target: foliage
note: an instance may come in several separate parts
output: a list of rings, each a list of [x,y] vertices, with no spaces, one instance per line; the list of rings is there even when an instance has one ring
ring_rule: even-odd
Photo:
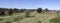
[[[18,9],[16,8],[14,8],[14,12],[17,13],[18,13]]]
[[[3,19],[0,19],[1,22]]]
[[[25,16],[26,18],[31,17],[30,14],[30,12],[26,12]]]
[[[45,10],[45,12],[48,12],[49,11],[46,7]]]
[[[59,23],[60,23],[60,18],[54,18],[50,20],[50,22]]]
[[[39,13],[43,12],[42,11],[42,8],[38,8],[37,11]]]
[[[13,14],[13,10],[11,9],[9,9],[8,12],[9,15],[12,15]]]
[[[23,19],[22,16],[16,16],[18,17],[14,18],[14,21],[17,21]]]
[[[1,12],[0,10],[0,17],[1,15],[5,15],[5,14],[3,9]]]
[[[38,23],[41,23],[41,21],[38,21]]]
[[[23,12],[27,9],[20,9],[20,12]]]
[[[12,23],[10,22],[4,22],[7,23]]]

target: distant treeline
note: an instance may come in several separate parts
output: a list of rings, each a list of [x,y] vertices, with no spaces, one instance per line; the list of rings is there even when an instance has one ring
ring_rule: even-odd
[[[11,9],[5,8],[0,8],[0,16],[3,15],[11,15],[15,13],[22,13],[27,12],[31,12],[38,11],[36,12],[40,13],[44,11],[47,12],[50,11],[46,8],[45,10],[41,8],[35,9],[21,9],[13,8],[15,9],[9,8]]]

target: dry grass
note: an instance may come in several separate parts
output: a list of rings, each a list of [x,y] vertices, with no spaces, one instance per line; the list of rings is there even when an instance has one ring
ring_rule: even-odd
[[[0,16],[0,19],[3,19],[2,23],[3,21],[3,23],[8,21],[12,23],[39,23],[37,22],[41,21],[41,23],[50,23],[50,21],[49,20],[57,17],[58,15],[57,14],[53,12],[54,13],[40,13],[35,12],[31,13],[31,16],[36,16],[34,17],[27,18],[23,17],[25,16],[25,13],[20,13],[14,14],[11,16],[4,16],[6,17]],[[24,18],[22,20],[14,21],[14,18],[17,18],[19,15],[19,18]]]

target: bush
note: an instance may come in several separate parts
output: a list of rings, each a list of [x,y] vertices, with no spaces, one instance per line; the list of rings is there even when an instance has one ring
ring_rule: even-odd
[[[38,21],[38,23],[41,23],[41,21]]]
[[[49,11],[46,7],[45,10],[45,12],[48,12]]]
[[[43,12],[42,11],[42,8],[38,8],[37,11],[39,13]]]
[[[14,8],[14,12],[17,13],[19,13],[17,8]]]
[[[31,17],[30,14],[30,12],[26,12],[25,17],[27,18]]]
[[[26,9],[20,9],[20,12],[25,12]]]
[[[31,16],[30,12],[31,13],[32,12],[27,11],[29,12],[26,12],[25,17],[27,18],[34,17],[36,16]]]
[[[0,12],[0,16],[5,15],[4,10],[3,10],[1,11]]]
[[[59,23],[60,23],[60,18],[54,18],[50,20],[50,22]]]
[[[8,12],[9,15],[12,15],[13,14],[13,10],[11,9],[9,9]]]
[[[0,19],[1,22],[3,19]]]
[[[7,23],[12,23],[10,22],[4,22]]]
[[[13,19],[15,20],[13,21],[17,21],[23,19],[22,16],[19,16]]]

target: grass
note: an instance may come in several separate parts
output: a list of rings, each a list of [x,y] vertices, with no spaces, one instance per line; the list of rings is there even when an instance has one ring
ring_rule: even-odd
[[[50,20],[50,22],[59,23],[60,23],[60,18],[54,18]]]
[[[3,19],[3,23],[13,22],[12,23],[50,23],[50,21],[48,20],[55,18],[58,16],[56,13],[37,13],[37,12],[32,12],[30,16],[33,16],[28,18],[24,17],[27,15],[25,13],[17,13],[10,16],[0,16],[0,19]],[[28,15],[28,14],[27,14]],[[52,21],[52,20],[51,21]]]
[[[3,19],[0,19],[0,21],[3,21]]]
[[[12,23],[10,22],[4,22],[7,23]]]
[[[38,21],[38,23],[41,23],[41,21]]]
[[[18,21],[24,19],[20,16],[17,16],[14,20],[14,21]]]

